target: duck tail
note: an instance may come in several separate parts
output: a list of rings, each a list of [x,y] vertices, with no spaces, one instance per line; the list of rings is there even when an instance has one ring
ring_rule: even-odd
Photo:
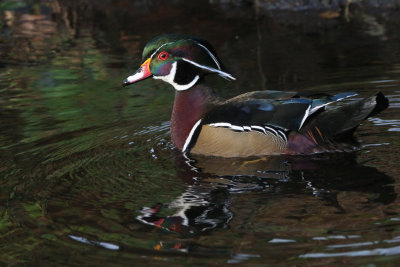
[[[340,141],[344,141],[352,138],[353,133],[360,124],[369,117],[374,116],[386,109],[390,105],[388,100],[380,91],[377,94],[354,102],[323,111],[317,114],[306,123],[301,130],[300,133],[307,134],[311,134],[320,137],[321,140]]]
[[[379,92],[375,95],[375,100],[376,104],[374,108],[371,112],[367,117],[368,118],[376,115],[387,108],[389,106],[389,102],[387,98],[385,97],[383,93]]]

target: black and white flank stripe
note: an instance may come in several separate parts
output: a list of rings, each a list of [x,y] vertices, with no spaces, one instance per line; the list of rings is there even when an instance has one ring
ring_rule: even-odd
[[[286,143],[287,141],[287,130],[284,129],[280,127],[269,125],[265,125],[261,126],[257,125],[243,126],[232,125],[231,123],[224,122],[221,122],[217,123],[212,123],[208,125],[214,127],[219,127],[228,128],[236,132],[246,132],[255,131],[268,135],[272,135],[277,137],[281,139]]]

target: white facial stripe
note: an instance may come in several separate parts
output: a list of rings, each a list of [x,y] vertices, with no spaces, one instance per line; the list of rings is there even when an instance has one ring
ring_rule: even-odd
[[[164,81],[172,85],[177,91],[181,91],[186,90],[190,88],[194,85],[196,84],[200,77],[199,75],[196,75],[193,80],[189,83],[185,85],[181,85],[175,82],[174,81],[177,69],[177,62],[173,62],[175,63],[172,63],[172,67],[169,74],[164,76],[153,76],[154,79],[159,79]]]
[[[188,59],[184,58],[183,59],[183,60],[189,63],[193,64],[193,65],[203,69],[209,70],[209,71],[217,73],[222,77],[228,80],[230,79],[233,80],[237,80],[230,74],[217,69],[202,65]]]
[[[208,48],[196,41],[191,39],[187,39],[187,40],[192,41],[198,45],[199,46],[206,50],[206,51],[214,61],[216,64],[219,70],[221,70],[220,64],[219,63],[215,56],[214,56]],[[163,47],[169,44],[172,44],[176,42],[168,42],[163,44],[155,50],[156,51],[152,53],[151,58]]]
[[[221,70],[221,68],[219,64],[217,59],[216,58],[211,52],[211,50],[210,52],[208,48],[203,45],[195,41],[194,41],[196,44],[206,50],[207,52],[214,61],[216,64],[219,70]]]
[[[167,42],[169,43],[165,43],[163,44],[154,51],[156,52],[152,52],[154,53],[150,56],[150,58],[154,58],[152,57],[163,47],[169,44],[175,43],[173,42]]]
[[[195,131],[196,131],[197,128],[200,124],[202,120],[200,120],[202,119],[198,120],[192,128],[187,138],[186,137],[185,145],[184,143],[183,150],[181,151],[185,152],[187,148],[190,143]]]
[[[169,74],[164,76],[157,76],[153,75],[153,79],[160,79],[171,84],[176,90],[181,91],[186,90],[192,87],[200,79],[200,75],[196,75],[193,80],[189,83],[185,85],[181,85],[175,82],[174,81],[177,69],[177,62],[174,62],[171,69]],[[193,40],[187,39],[194,42],[201,47],[206,50],[215,63],[219,69],[214,68],[202,65],[188,59],[183,58],[183,60],[194,65],[194,66],[214,72],[218,74],[222,77],[228,80],[236,80],[231,74],[224,72],[220,70],[221,69],[217,59],[205,46]],[[169,42],[163,44],[156,49],[149,58],[152,58],[159,52],[161,48],[167,45],[175,43],[176,42]],[[128,81],[135,79],[140,79],[141,77],[134,75],[128,77]]]

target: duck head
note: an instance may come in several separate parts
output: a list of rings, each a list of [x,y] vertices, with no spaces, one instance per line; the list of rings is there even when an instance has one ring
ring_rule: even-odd
[[[162,80],[172,85],[176,90],[181,91],[189,89],[195,85],[203,76],[214,73],[228,80],[236,80],[233,76],[226,72],[222,64],[219,60],[212,46],[206,41],[197,37],[182,35],[174,35],[171,34],[159,36],[150,41],[145,47],[143,53],[143,62],[137,71],[123,82],[123,87],[151,77]]]

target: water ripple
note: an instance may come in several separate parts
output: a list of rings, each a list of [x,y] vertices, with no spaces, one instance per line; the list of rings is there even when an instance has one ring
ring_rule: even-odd
[[[362,250],[346,252],[334,253],[311,253],[303,254],[298,257],[303,258],[320,258],[341,257],[352,257],[373,256],[389,256],[400,255],[400,246],[396,246],[394,247],[384,248],[380,248],[368,250]]]
[[[400,119],[383,119],[376,117],[368,119],[375,124],[377,126],[387,126],[391,127],[386,131],[394,132],[392,131],[400,131]]]
[[[229,264],[234,264],[241,263],[248,260],[252,258],[258,258],[262,256],[256,254],[252,254],[236,253],[238,254],[234,254],[231,259],[226,262]]]
[[[86,238],[72,235],[69,235],[70,238],[78,242],[82,243],[96,246],[111,250],[119,250],[120,248],[119,246],[111,243],[98,241],[90,240]]]
[[[391,94],[387,95],[387,97],[389,100],[389,108],[400,108],[400,96],[399,91],[395,91],[394,93],[396,94]]]
[[[133,135],[135,136],[140,135],[144,135],[152,133],[157,133],[162,132],[168,130],[169,130],[170,124],[169,120],[164,122],[162,122],[161,125],[155,126],[149,126],[144,128],[144,129],[134,133]]]
[[[297,241],[290,239],[289,239],[273,238],[275,239],[273,239],[267,242],[270,243],[292,243]]]
[[[299,255],[300,258],[319,258],[342,257],[352,257],[375,256],[387,256],[400,255],[400,246],[394,246],[396,247],[378,248],[361,250],[338,252],[326,252],[308,253]],[[336,249],[355,248],[368,246],[388,244],[396,243],[400,242],[400,236],[397,236],[392,239],[385,240],[381,241],[369,241],[352,243],[342,244],[327,245],[325,248],[329,250]],[[313,240],[326,241],[333,238],[329,237],[314,237]],[[347,239],[351,236],[338,236],[337,240],[338,239]],[[361,236],[356,236],[357,239]]]
[[[330,245],[326,247],[332,249],[343,248],[348,248],[355,247],[368,246],[380,243],[377,241],[371,241],[369,242],[360,242],[356,243],[344,244]]]

